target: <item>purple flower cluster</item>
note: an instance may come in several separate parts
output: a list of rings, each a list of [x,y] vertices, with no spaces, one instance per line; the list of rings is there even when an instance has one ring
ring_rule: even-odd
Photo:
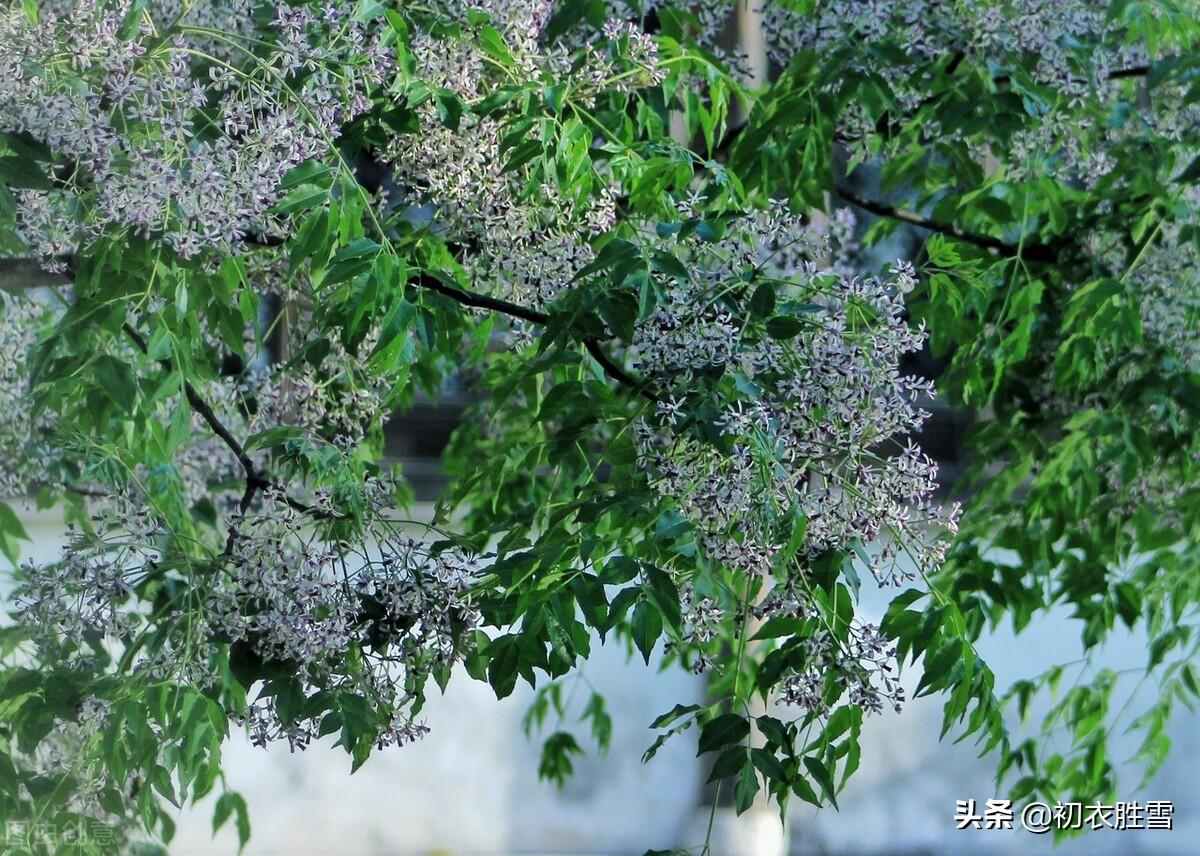
[[[466,635],[480,620],[470,591],[481,570],[477,558],[454,548],[438,552],[377,520],[380,530],[357,545],[323,543],[305,531],[308,522],[268,491],[262,509],[236,522],[230,555],[204,606],[219,637],[247,645],[264,662],[285,662],[304,679],[306,692],[347,690],[369,699],[377,708],[391,712],[391,724],[378,739],[381,744],[408,742],[424,731],[405,713],[416,679],[455,662],[465,651]],[[281,736],[300,748],[318,734],[319,718],[284,723],[272,717],[273,703],[259,699],[249,714],[257,740]],[[347,668],[349,652],[359,664],[356,668]]]
[[[164,552],[170,539],[162,521],[130,496],[121,495],[101,504],[87,533],[73,529],[60,562],[23,568],[24,581],[15,593],[18,615],[46,656],[84,658],[84,641],[95,637],[126,638],[153,627],[157,641],[130,664],[153,678],[205,686],[219,684],[224,652],[239,646],[263,664],[284,664],[301,679],[306,696],[319,691],[353,693],[388,718],[376,738],[380,744],[408,742],[426,731],[410,713],[420,681],[462,658],[480,618],[471,590],[480,573],[479,559],[456,548],[436,550],[412,538],[386,516],[391,504],[389,486],[374,480],[365,485],[371,529],[356,543],[320,541],[311,530],[311,520],[298,514],[276,491],[266,490],[259,505],[233,521],[227,552],[206,562],[185,566]],[[282,738],[301,748],[318,735],[320,718],[283,721],[273,699],[261,696],[239,715],[251,725],[256,741]],[[137,608],[133,589],[182,567],[187,567],[183,598],[169,613],[152,616]],[[328,496],[317,497],[317,511],[332,510]]]
[[[28,398],[28,356],[50,311],[47,306],[29,298],[0,291],[0,496],[11,497],[25,495],[36,482],[45,478],[49,465],[57,457],[47,441],[55,421],[52,413],[45,411],[36,416]]]
[[[346,21],[335,4],[320,17],[303,7],[279,7],[274,42],[247,38],[252,19],[249,3],[236,3],[205,15],[222,4],[180,4],[174,18],[166,8],[158,22],[148,17],[131,37],[122,28],[130,3],[78,0],[47,5],[33,24],[19,7],[0,13],[0,76],[7,82],[0,94],[0,131],[25,133],[50,147],[59,159],[53,191],[26,191],[18,201],[25,240],[49,259],[106,230],[121,229],[162,237],[182,257],[191,257],[210,247],[229,249],[247,237],[277,234],[280,222],[269,211],[280,199],[279,182],[292,167],[326,152],[342,123],[367,109],[366,89],[386,81],[393,63],[382,43],[367,44],[362,24]]]
[[[592,175],[594,191],[581,198],[562,192],[554,182],[537,179],[533,164],[506,170],[513,151],[500,149],[508,129],[500,118],[464,112],[456,128],[447,127],[433,99],[418,104],[419,132],[394,138],[388,153],[407,198],[432,206],[439,229],[462,250],[460,259],[477,288],[515,301],[542,304],[552,301],[595,256],[588,240],[611,229],[616,220],[617,181],[610,175]],[[468,107],[506,83],[542,79],[565,92],[563,97],[587,104],[599,92],[628,91],[662,81],[656,42],[634,25],[614,21],[603,33],[601,42],[583,45],[584,59],[578,63],[565,45],[544,45],[542,35],[554,4],[491,0],[485,3],[442,3],[443,13],[461,27],[460,39],[416,31],[411,42],[416,88],[452,90]],[[482,49],[476,21],[468,12],[483,13],[505,42],[513,67],[502,70]],[[536,126],[526,129],[527,141],[539,141],[543,132]],[[590,132],[575,144],[586,146]]]
[[[782,209],[763,213],[716,242],[689,241],[688,286],[662,283],[668,298],[636,332],[631,364],[643,375],[659,377],[676,391],[659,404],[657,415],[636,426],[642,464],[656,488],[702,529],[704,550],[714,560],[750,573],[767,574],[788,535],[782,522],[796,509],[807,519],[801,555],[810,559],[828,550],[873,545],[869,567],[881,581],[899,582],[940,565],[945,543],[931,535],[956,519],[929,502],[936,487],[936,464],[904,437],[919,431],[928,414],[917,405],[933,392],[931,381],[900,374],[900,357],[921,347],[925,335],[905,322],[903,296],[916,284],[912,268],[899,264],[886,280],[824,271],[811,258],[827,255],[827,238]],[[694,381],[717,366],[742,378],[740,386],[760,394],[726,401],[717,426],[727,441],[727,449],[702,440],[687,417]],[[744,279],[773,283],[778,303],[798,307],[791,338],[774,339],[722,298]]]

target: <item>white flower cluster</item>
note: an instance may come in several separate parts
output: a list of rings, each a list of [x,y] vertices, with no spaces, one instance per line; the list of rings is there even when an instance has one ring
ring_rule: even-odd
[[[1026,69],[1035,83],[1052,88],[1055,103],[1044,106],[1045,114],[1015,134],[1007,157],[1014,174],[1064,173],[1081,178],[1089,187],[1112,170],[1111,145],[1130,132],[1073,109],[1090,102],[1097,116],[1108,116],[1110,104],[1129,98],[1125,81],[1112,78],[1116,72],[1145,65],[1150,57],[1143,45],[1113,44],[1123,25],[1109,13],[1108,0],[1064,0],[1048,4],[1039,0],[959,0],[833,0],[820,3],[811,13],[800,13],[786,4],[769,2],[764,5],[766,35],[772,60],[784,66],[799,51],[809,50],[825,56],[844,51],[844,61],[857,71],[886,79],[903,113],[912,113],[927,97],[919,78],[909,81],[894,72],[895,54],[871,49],[885,43],[896,48],[915,67],[964,55],[1006,77],[1018,67]],[[870,158],[876,117],[868,115],[862,103],[856,103],[840,117],[842,131],[858,158]],[[922,131],[931,139],[962,141],[980,160],[992,154],[985,142],[963,137],[961,130],[940,128],[935,115],[924,117]],[[1149,121],[1169,132],[1178,126],[1180,113],[1194,113],[1178,94],[1168,98],[1172,107],[1157,104],[1147,111]]]
[[[34,418],[28,395],[28,356],[49,309],[44,305],[24,297],[0,291],[0,497],[12,497],[26,494],[36,481],[43,479],[54,454],[45,441],[54,423],[53,415],[47,411]]]
[[[420,131],[394,139],[388,153],[396,168],[398,181],[411,201],[432,205],[437,225],[461,251],[461,260],[476,287],[517,302],[548,303],[595,257],[588,238],[610,230],[615,223],[617,190],[602,176],[597,190],[583,199],[565,197],[552,182],[540,181],[531,189],[531,166],[505,170],[514,149],[500,150],[508,129],[500,119],[464,111],[456,129],[446,126],[433,99],[417,106]],[[662,80],[655,42],[632,24],[616,22],[605,28],[603,46],[587,44],[584,60],[578,63],[564,46],[542,44],[542,34],[553,3],[492,0],[485,3],[448,3],[443,11],[463,29],[460,40],[417,32],[411,46],[418,78],[431,88],[450,89],[469,107],[511,79],[544,79],[574,101],[588,102],[599,91],[627,91]],[[503,76],[484,52],[466,12],[485,12],[505,42],[515,67]],[[538,142],[541,132],[537,126],[527,128],[525,142]]]
[[[861,709],[866,714],[880,714],[886,704],[899,713],[905,700],[905,694],[894,671],[895,649],[874,625],[856,624],[851,626],[847,643],[839,644],[828,631],[819,630],[804,640],[805,666],[782,681],[778,703],[797,707],[806,712],[829,713],[826,701],[827,683],[831,680],[846,693],[847,702]]]
[[[1184,370],[1200,374],[1200,338],[1195,334],[1200,327],[1200,254],[1193,239],[1183,239],[1180,222],[1163,223],[1158,242],[1148,249],[1130,273],[1129,281],[1139,302],[1142,327],[1147,339],[1166,349]]]
[[[682,7],[687,15],[680,19],[687,30],[688,36],[730,67],[743,79],[750,77],[748,58],[740,51],[740,47],[732,49],[723,43],[723,37],[729,29],[736,4],[733,0],[690,0],[686,4],[668,0],[609,0],[606,7],[612,19],[643,25],[649,17],[659,15],[666,9]],[[576,39],[586,37],[581,32],[572,34]]]
[[[896,652],[874,624],[852,620],[844,630],[844,642],[829,631],[837,627],[832,625],[822,626],[801,642],[802,665],[790,671],[780,683],[777,703],[799,707],[805,712],[828,713],[827,694],[834,685],[844,691],[848,702],[862,709],[865,714],[882,712],[885,702],[898,713],[904,701],[904,691],[897,679]],[[759,621],[780,618],[796,621],[813,620],[814,624],[820,624],[820,618],[801,582],[794,579],[772,589],[753,612]]]
[[[153,19],[145,16],[131,37],[121,30],[131,6],[129,0],[78,0],[46,6],[33,24],[18,4],[0,13],[0,131],[26,133],[55,152],[54,190],[26,191],[20,198],[20,217],[26,241],[50,261],[77,243],[114,226],[163,237],[180,256],[190,257],[207,247],[230,248],[246,237],[275,234],[278,224],[268,210],[280,199],[279,182],[291,168],[326,150],[342,124],[368,107],[365,91],[391,73],[392,61],[382,42],[367,46],[363,25],[349,21],[334,3],[319,18],[305,7],[278,6],[275,24],[279,37],[272,43],[240,37],[252,18],[249,3],[233,3],[214,19],[195,9],[181,18],[162,17],[167,30],[160,35]],[[221,25],[225,34],[195,27],[195,23]],[[224,48],[220,57],[210,51],[214,42]]]
[[[1146,238],[1147,244],[1136,253],[1127,252],[1124,235],[1118,230],[1095,229],[1086,237],[1085,246],[1097,270],[1125,285],[1129,297],[1138,308],[1143,336],[1148,346],[1162,349],[1178,368],[1186,372],[1200,373],[1200,342],[1194,334],[1200,324],[1200,254],[1193,236],[1200,227],[1200,187],[1188,187],[1181,190],[1179,212],[1176,216],[1162,219]]]
[[[1116,26],[1108,17],[1108,0],[1063,0],[1051,4],[1033,0],[957,0],[830,0],[819,3],[814,14],[804,15],[781,3],[764,3],[765,26],[772,60],[784,66],[798,51],[809,50],[824,53],[857,45],[850,59],[859,71],[880,72],[879,60],[861,47],[883,42],[896,43],[914,63],[935,60],[963,51],[1005,64],[1012,58],[1033,60],[1033,76],[1039,81],[1065,87],[1068,94],[1084,95],[1105,78],[1117,59],[1111,52],[1078,50],[1075,46],[1104,39]]]
[[[227,568],[214,586],[206,605],[214,631],[221,638],[245,646],[264,663],[284,663],[305,680],[306,692],[348,690],[361,694],[382,708],[401,715],[416,671],[424,674],[451,663],[462,653],[464,635],[480,620],[469,591],[479,572],[478,559],[455,548],[434,554],[426,544],[402,535],[383,535],[348,551],[315,541],[303,532],[307,522],[268,492],[261,512],[247,516],[236,527]],[[272,728],[301,746],[318,734],[319,719],[294,723],[269,722],[260,715],[271,708],[260,706],[252,718],[260,741],[273,734]],[[399,724],[416,725],[400,717],[382,742],[404,742],[414,735]],[[346,666],[348,651],[360,651],[363,667],[350,674]]]
[[[714,665],[706,648],[718,635],[725,614],[712,596],[697,597],[693,587],[689,582],[680,588],[680,602],[682,622],[681,633],[681,640],[686,647],[695,651],[696,655],[690,669],[697,674],[702,674]],[[668,653],[678,647],[669,641],[665,647]]]
[[[160,523],[135,496],[118,493],[92,515],[90,531],[85,531],[70,523],[60,561],[43,565],[23,564],[20,584],[13,594],[18,618],[33,631],[40,646],[52,654],[81,645],[93,635],[117,637],[137,631],[143,618],[129,607],[134,588],[156,566],[160,556],[157,546],[163,534]]]
[[[784,210],[765,212],[716,242],[689,239],[688,284],[665,287],[669,298],[636,333],[631,363],[673,391],[659,406],[657,416],[636,426],[642,464],[656,488],[702,530],[704,548],[711,559],[750,573],[767,573],[789,536],[786,520],[797,509],[808,521],[800,553],[803,562],[829,550],[876,545],[869,566],[881,581],[901,582],[917,572],[937,568],[946,546],[935,530],[954,526],[956,513],[945,514],[929,500],[936,487],[936,464],[904,437],[918,431],[929,414],[917,406],[921,397],[932,394],[932,382],[899,373],[900,356],[919,349],[925,336],[905,323],[903,295],[916,284],[912,268],[900,264],[886,280],[827,272],[803,256],[824,253],[827,239]],[[715,419],[718,442],[697,431],[698,402],[686,400],[707,378],[732,375],[734,392]],[[762,324],[730,299],[739,285],[751,292],[765,282],[787,313]],[[771,337],[772,322],[788,324],[786,338]],[[900,553],[912,560],[909,569],[900,570]]]
[[[179,590],[185,600],[167,615],[146,616],[130,606],[135,586],[160,583],[173,566],[159,549],[168,539],[160,521],[129,497],[120,496],[92,519],[96,534],[73,532],[59,563],[23,568],[24,582],[15,594],[19,617],[47,655],[70,651],[97,637],[121,637],[136,633],[154,620],[158,642],[131,664],[157,678],[206,685],[219,683],[222,653],[267,667],[283,666],[300,679],[306,696],[319,691],[352,693],[391,718],[377,738],[380,745],[407,742],[426,730],[407,714],[418,681],[461,658],[468,634],[480,620],[470,592],[480,568],[477,558],[455,548],[434,552],[427,543],[409,538],[386,520],[387,488],[381,483],[366,485],[376,529],[355,545],[321,542],[312,535],[309,524],[274,491],[266,490],[260,507],[234,520],[228,552],[192,573]],[[282,737],[302,748],[319,734],[320,716],[281,721],[275,700],[260,697],[245,711],[232,712],[250,723],[257,743]],[[316,507],[331,510],[327,496]]]

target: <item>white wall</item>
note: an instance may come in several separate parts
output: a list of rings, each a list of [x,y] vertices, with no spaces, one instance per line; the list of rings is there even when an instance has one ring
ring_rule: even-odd
[[[261,751],[239,737],[227,748],[228,779],[249,801],[254,834],[247,856],[380,856],[384,854],[641,853],[646,849],[698,844],[704,770],[695,753],[695,733],[681,734],[644,767],[639,758],[653,738],[648,723],[676,703],[700,700],[704,681],[678,671],[662,672],[628,661],[624,648],[610,640],[585,667],[588,680],[607,696],[614,722],[613,745],[607,757],[578,758],[576,776],[562,792],[536,779],[538,745],[525,739],[520,722],[533,692],[522,682],[513,697],[497,703],[489,687],[461,675],[426,707],[432,733],[418,744],[375,754],[353,777],[344,751],[320,746],[291,755],[285,745]],[[955,799],[996,797],[990,759],[977,760],[974,745],[939,743],[940,699],[910,701],[904,712],[870,719],[864,728],[863,765],[841,799],[841,812],[795,809],[788,830],[793,854],[1036,854],[1052,852],[1049,839],[1022,833],[954,830]],[[1175,831],[1099,831],[1055,851],[1071,855],[1200,853],[1200,784],[1197,780],[1200,718],[1179,707],[1172,728],[1175,748],[1164,768],[1142,794],[1133,792],[1138,777],[1123,775],[1122,799],[1172,799],[1176,804]],[[1071,660],[1079,649],[1077,628],[1063,618],[1039,620],[1019,637],[1000,632],[979,645],[1002,687],[1055,661]],[[211,800],[198,809],[181,812],[174,854],[231,854],[237,851],[232,829],[210,838]],[[1145,639],[1128,634],[1104,650],[1103,664],[1121,668],[1145,663]],[[40,558],[54,555],[57,529],[51,520],[41,516],[28,524]],[[769,856],[760,846],[763,819],[743,819],[742,853]],[[879,611],[886,602],[883,595],[864,591],[867,610]],[[1119,759],[1131,755],[1135,744],[1117,741]],[[583,739],[587,725],[572,729]]]

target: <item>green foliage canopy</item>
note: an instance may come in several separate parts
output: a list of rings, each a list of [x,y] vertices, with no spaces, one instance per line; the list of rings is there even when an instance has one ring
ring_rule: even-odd
[[[945,697],[945,733],[975,737],[1010,777],[1012,797],[1111,801],[1117,787],[1108,738],[1125,721],[1124,674],[1092,667],[1092,653],[1121,625],[1146,634],[1157,699],[1136,718],[1147,776],[1165,759],[1170,710],[1196,698],[1197,509],[1199,72],[1195,4],[1178,0],[776,2],[765,13],[771,82],[748,87],[746,61],[722,41],[732,3],[347,3],[68,1],[8,5],[0,26],[0,251],[38,258],[59,280],[36,296],[5,295],[0,323],[0,487],[65,511],[71,534],[61,560],[20,568],[0,677],[0,800],[5,816],[34,822],[28,850],[60,848],[35,830],[99,819],[115,834],[171,840],[170,810],[220,789],[214,821],[250,835],[246,801],[223,785],[220,751],[234,721],[260,742],[335,739],[361,766],[374,748],[419,739],[429,679],[442,686],[461,670],[507,697],[521,680],[540,687],[526,724],[538,728],[597,643],[617,636],[646,660],[665,641],[668,661],[711,674],[711,703],[664,712],[653,747],[691,727],[742,811],[759,795],[830,805],[859,763],[863,717],[903,702],[896,667],[919,661],[919,693]],[[452,481],[431,522],[412,522],[405,475],[380,465],[386,417],[464,380],[477,398],[444,457]],[[962,514],[932,502],[937,467],[912,443],[931,384],[905,374],[901,360],[923,347],[924,331],[944,365],[937,391],[973,416]],[[1065,606],[1080,625],[1085,657],[1000,689],[973,644],[989,626],[1017,628]],[[919,240],[915,259],[860,276],[853,256],[903,227]],[[1032,737],[1005,716],[1066,679],[1074,681]],[[560,730],[546,740],[540,774],[562,782],[580,741]],[[861,585],[900,586],[879,627],[855,612]],[[0,546],[15,563],[27,536],[10,504],[0,504]],[[603,697],[591,695],[584,716],[601,747],[612,727]],[[860,235],[845,206],[875,218]]]

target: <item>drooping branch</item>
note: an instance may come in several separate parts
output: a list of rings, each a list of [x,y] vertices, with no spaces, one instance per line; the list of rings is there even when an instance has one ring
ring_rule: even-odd
[[[584,342],[586,349],[608,375],[624,386],[655,402],[662,401],[659,396],[646,388],[645,384],[637,380],[627,373],[605,353],[597,340],[593,339],[588,339]]]
[[[197,412],[212,431],[232,452],[244,470],[246,487],[239,505],[241,513],[246,513],[258,491],[269,489],[278,494],[287,505],[298,512],[320,519],[337,519],[338,515],[314,507],[293,498],[279,485],[274,482],[257,466],[241,444],[206,401],[199,394],[191,383],[185,379],[183,383],[183,391],[190,406]],[[144,354],[148,355],[148,347],[144,338],[129,323],[123,323],[122,328],[126,334]],[[173,370],[169,360],[158,360],[167,371]]]
[[[1148,75],[1150,70],[1150,65],[1140,65],[1113,71],[1108,74],[1108,79],[1119,79],[1140,77],[1144,77]]]
[[[297,511],[318,519],[335,519],[341,516],[312,506],[293,498],[279,485],[275,483],[256,465],[243,446],[190,382],[184,379],[182,386],[185,397],[189,404],[201,417],[211,430],[234,455],[244,472],[246,487],[240,502],[240,511],[245,514],[258,491],[269,489],[277,493],[288,506]],[[62,285],[74,281],[74,257],[67,257],[62,260],[67,266],[63,274],[48,274],[37,271],[29,259],[0,259],[0,274],[11,272],[14,279],[21,278],[19,286],[24,288],[51,285]],[[143,354],[149,355],[148,343],[135,328],[125,321],[121,329]],[[174,370],[170,360],[158,360],[167,371]],[[41,279],[30,284],[29,278]]]
[[[447,284],[431,274],[423,273],[414,282],[421,287],[444,295],[462,305],[497,312],[504,315],[544,326],[551,317],[546,313],[504,300],[464,290]]]
[[[185,379],[183,383],[183,390],[188,403],[201,417],[215,434],[233,453],[246,474],[248,481],[254,481],[259,478],[257,468],[241,444],[219,418],[208,403],[199,395],[191,383]],[[147,343],[137,330],[127,322],[122,325],[122,329],[143,354],[149,355]],[[159,360],[160,364],[169,371],[173,369],[169,360]]]
[[[38,260],[27,258],[0,258],[0,290],[11,291],[24,291],[32,288],[55,287],[66,285],[71,281],[67,276],[46,271]]]

